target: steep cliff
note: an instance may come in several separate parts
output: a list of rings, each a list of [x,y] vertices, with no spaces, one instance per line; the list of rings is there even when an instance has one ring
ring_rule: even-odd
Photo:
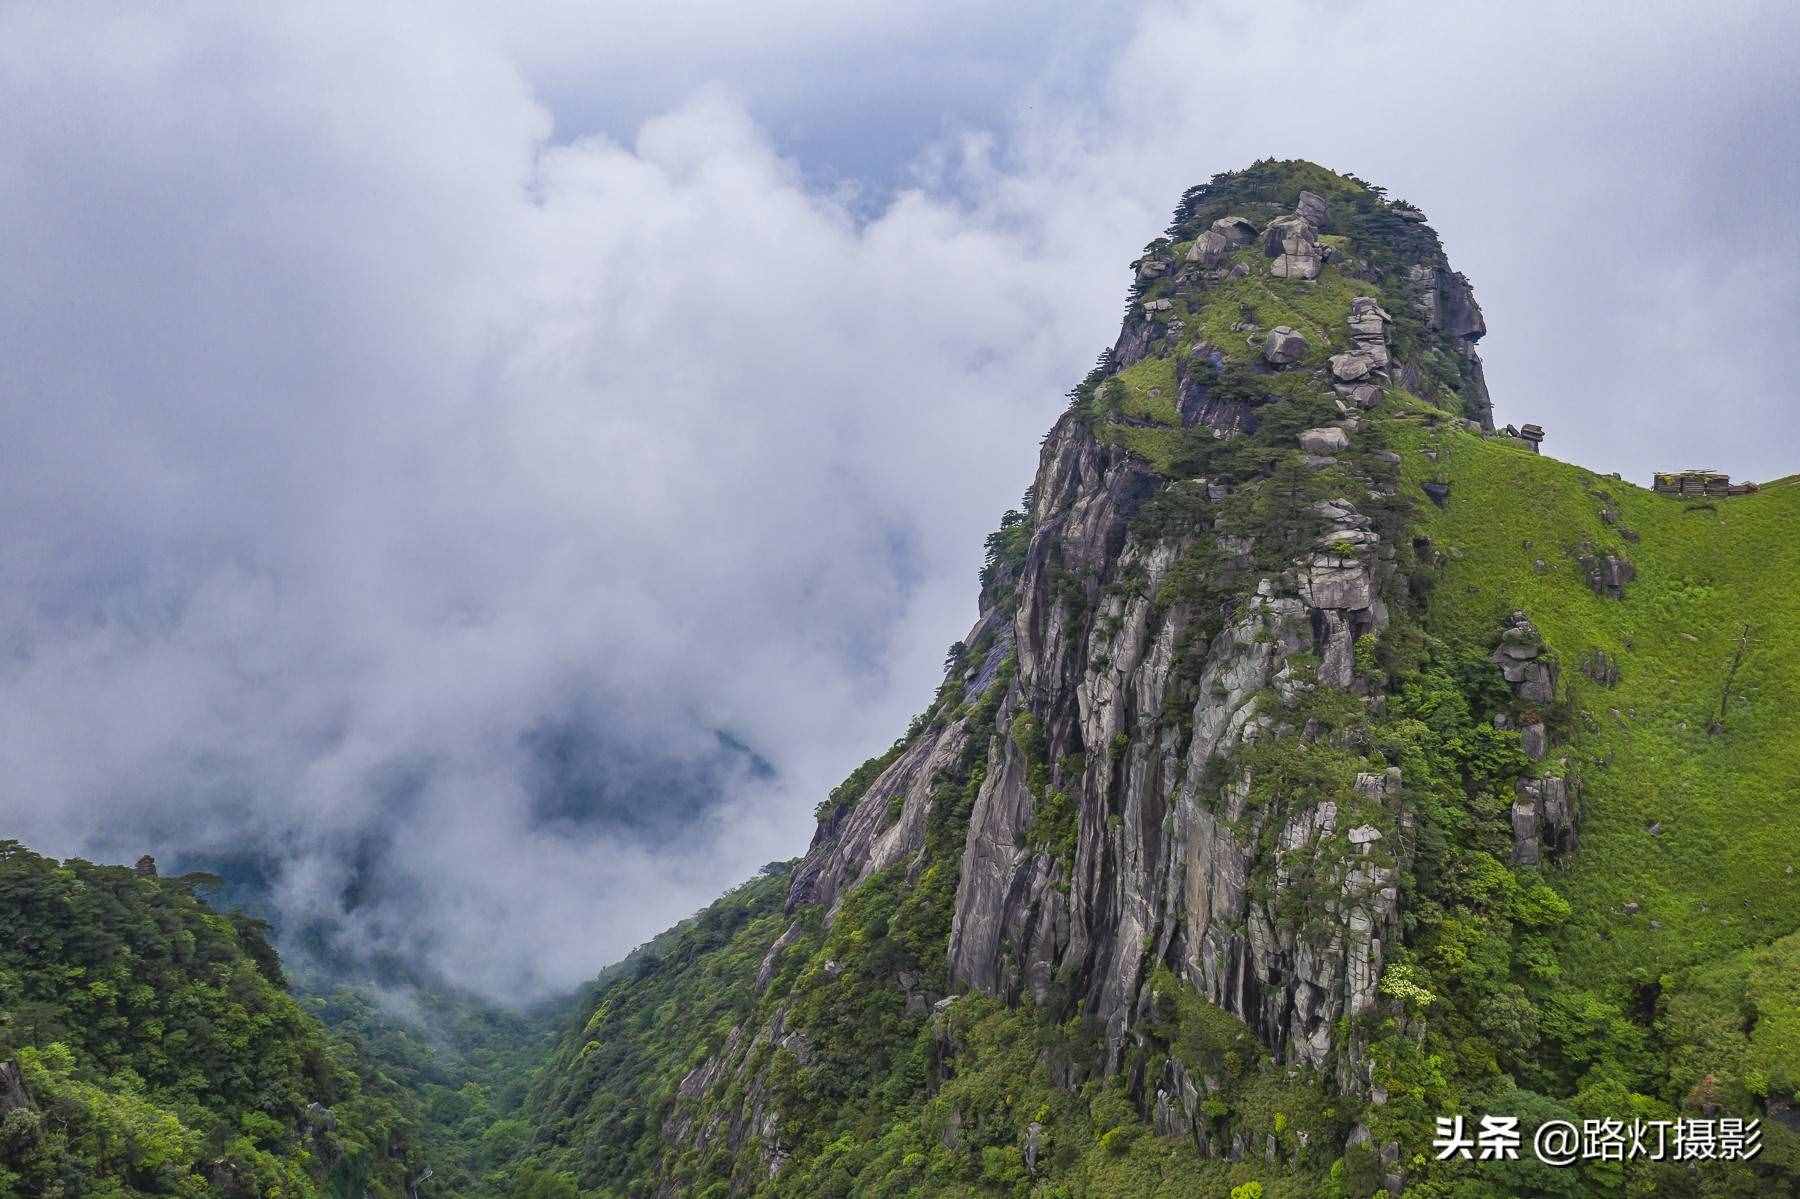
[[[999,727],[970,818],[949,942],[950,984],[1055,1007],[1073,1000],[1105,1031],[1105,1069],[1117,1070],[1153,964],[1166,961],[1210,1002],[1244,1020],[1277,1057],[1333,1073],[1342,1087],[1366,1086],[1357,1041],[1333,1035],[1338,1020],[1371,1011],[1385,951],[1399,933],[1399,878],[1408,844],[1400,772],[1379,761],[1306,792],[1269,782],[1254,768],[1254,746],[1293,737],[1317,761],[1347,759],[1352,736],[1326,737],[1308,725],[1315,690],[1371,697],[1370,677],[1355,670],[1356,643],[1385,629],[1402,558],[1395,461],[1366,411],[1396,380],[1425,377],[1389,348],[1399,341],[1413,362],[1473,364],[1457,382],[1474,391],[1479,311],[1420,225],[1383,226],[1388,207],[1366,189],[1331,187],[1341,215],[1317,192],[1260,187],[1255,173],[1187,198],[1168,236],[1135,265],[1140,284],[1118,345],[1046,440],[1027,515],[1029,539],[984,590],[984,613],[964,644],[989,646],[961,672],[978,684],[997,654],[1016,663],[998,706]],[[968,737],[962,720],[920,736],[852,806],[825,821],[798,872],[788,905],[831,904],[847,885],[916,855],[933,781]],[[906,796],[899,820],[877,835],[892,795]],[[1270,232],[1233,249],[1235,232],[1261,224]],[[1485,403],[1453,392],[1440,398],[1485,415]],[[1074,826],[1074,838],[1045,836],[1053,818]],[[1385,306],[1415,314],[1398,327]]]
[[[1254,1180],[1274,1194],[1451,1194],[1568,1194],[1689,1185],[1654,1164],[1535,1175],[1519,1164],[1432,1161],[1431,1118],[1488,1104],[1535,1120],[1566,1110],[1622,1115],[1680,1108],[1694,1063],[1723,1052],[1705,1017],[1658,1008],[1663,988],[1710,1012],[1683,975],[1631,977],[1591,947],[1593,920],[1562,897],[1584,861],[1590,776],[1637,751],[1609,740],[1569,664],[1580,654],[1631,656],[1625,633],[1576,645],[1570,611],[1633,605],[1626,571],[1590,587],[1593,561],[1626,562],[1614,533],[1620,509],[1668,502],[1646,493],[1612,501],[1613,524],[1595,530],[1588,511],[1549,510],[1536,557],[1469,576],[1461,562],[1498,560],[1521,504],[1518,493],[1464,497],[1493,477],[1548,472],[1580,493],[1600,482],[1496,435],[1475,342],[1486,332],[1479,306],[1416,209],[1312,164],[1265,162],[1191,190],[1139,261],[1123,329],[1050,432],[1024,503],[990,539],[979,610],[933,703],[888,753],[861,768],[821,806],[817,834],[776,898],[765,879],[710,942],[606,990],[539,1084],[540,1159],[622,1193],[1218,1193]],[[1790,902],[1716,950],[1747,953],[1800,925]],[[1705,1187],[1789,1185],[1769,1162],[1708,1172]],[[1731,1101],[1744,1110],[1784,1111],[1785,1097],[1741,1079]],[[675,1021],[644,1061],[646,1010]],[[1704,960],[1675,952],[1657,959],[1670,972]],[[1774,492],[1733,503],[1787,504]]]

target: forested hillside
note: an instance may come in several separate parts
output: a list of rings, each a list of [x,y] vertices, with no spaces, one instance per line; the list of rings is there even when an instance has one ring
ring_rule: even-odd
[[[277,958],[254,920],[214,913],[191,894],[198,879],[160,879],[147,861],[137,869],[47,860],[11,842],[0,842],[0,1195],[67,1196],[130,1194],[253,1196],[401,1196],[425,1168],[415,1137],[414,1100],[311,1018],[288,993]]]

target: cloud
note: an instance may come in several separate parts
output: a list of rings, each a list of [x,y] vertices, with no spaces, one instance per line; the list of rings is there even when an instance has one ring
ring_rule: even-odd
[[[996,5],[943,14],[888,6],[874,25],[799,5],[754,25],[741,8],[681,5],[622,19],[550,4],[490,17],[358,8],[84,11],[72,5],[0,12],[0,259],[11,264],[0,306],[6,555],[0,562],[3,830],[50,852],[208,861],[255,855],[289,924],[325,920],[349,955],[400,954],[495,995],[523,998],[573,983],[807,837],[813,803],[856,761],[883,748],[931,694],[943,649],[970,621],[982,535],[1029,481],[1037,439],[1117,324],[1129,257],[1159,230],[1182,187],[1260,156],[1310,155],[1423,204],[1488,309],[1490,375],[1502,419],[1543,421],[1558,453],[1641,477],[1676,452],[1751,476],[1781,473],[1783,355],[1795,323],[1792,108],[1779,51],[1793,16],[1773,7],[1636,21],[1234,4],[1057,11],[1025,28]]]
[[[10,365],[5,397],[18,469],[3,484],[18,522],[7,572],[9,655],[0,686],[23,718],[2,735],[10,829],[51,850],[129,856],[143,848],[190,862],[272,847],[275,896],[290,925],[329,920],[349,954],[400,950],[499,995],[571,984],[768,860],[804,846],[813,802],[851,762],[883,748],[932,688],[936,660],[973,614],[969,569],[985,528],[1028,478],[1035,439],[1117,300],[1046,304],[1053,260],[959,205],[920,192],[899,196],[872,222],[812,189],[728,89],[705,88],[620,141],[551,142],[551,119],[505,61],[449,37],[423,48],[398,31],[192,21],[126,31],[100,21],[97,100],[68,85],[68,57],[91,52],[75,20],[21,33],[5,75],[19,120],[5,136],[9,260],[27,264],[5,312],[33,348]]]

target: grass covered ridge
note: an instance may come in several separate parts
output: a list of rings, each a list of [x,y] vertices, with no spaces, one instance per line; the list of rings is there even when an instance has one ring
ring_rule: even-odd
[[[1572,744],[1555,750],[1583,780],[1581,850],[1558,881],[1575,911],[1563,952],[1568,968],[1617,993],[1657,983],[1666,973],[1763,944],[1800,928],[1800,757],[1800,588],[1800,486],[1775,485],[1753,495],[1701,502],[1668,497],[1504,443],[1460,431],[1410,434],[1404,469],[1410,491],[1439,472],[1419,451],[1435,443],[1452,493],[1444,510],[1423,504],[1420,526],[1444,555],[1442,577],[1430,603],[1429,625],[1458,644],[1491,644],[1507,611],[1524,610],[1562,662],[1561,679],[1579,711]],[[1591,548],[1619,553],[1637,568],[1622,600],[1599,597],[1586,585],[1575,557]],[[1578,666],[1595,649],[1617,660],[1621,679],[1610,689],[1588,680]],[[1740,638],[1748,627],[1749,641],[1724,712],[1723,733],[1709,734]]]

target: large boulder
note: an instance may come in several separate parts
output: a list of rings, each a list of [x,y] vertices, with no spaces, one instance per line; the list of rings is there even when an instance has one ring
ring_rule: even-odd
[[[1136,279],[1140,282],[1147,282],[1167,274],[1173,264],[1169,259],[1152,256],[1146,256],[1133,263]]]
[[[1353,383],[1363,379],[1377,369],[1375,357],[1369,353],[1360,350],[1332,355],[1329,362],[1333,378],[1342,383]]]
[[[1243,246],[1251,244],[1256,236],[1255,226],[1245,218],[1238,216],[1228,216],[1213,222],[1209,231],[1218,233],[1234,246]]]
[[[1362,296],[1352,299],[1348,324],[1353,339],[1359,341],[1366,339],[1385,341],[1387,327],[1392,318],[1373,297]]]
[[[1309,191],[1301,190],[1295,212],[1305,217],[1315,225],[1321,227],[1327,223],[1329,210],[1327,203],[1322,197]]]
[[[1208,270],[1215,269],[1223,265],[1235,247],[1233,242],[1226,236],[1216,230],[1208,230],[1195,241],[1185,257],[1187,262],[1197,264]]]
[[[1335,454],[1347,449],[1350,443],[1348,434],[1342,429],[1333,427],[1307,429],[1298,435],[1300,447],[1309,454],[1328,455]]]
[[[1271,274],[1277,277],[1296,279],[1313,279],[1317,277],[1323,262],[1318,241],[1318,228],[1303,215],[1295,214],[1273,220],[1264,232],[1264,251],[1273,261],[1270,268]]]
[[[1301,246],[1316,243],[1318,235],[1316,226],[1299,214],[1290,214],[1275,219],[1266,226],[1262,235],[1263,250],[1268,256],[1275,257],[1288,252],[1296,252]]]
[[[1281,366],[1291,365],[1303,359],[1309,348],[1307,341],[1301,334],[1287,326],[1277,326],[1268,333],[1264,341],[1263,358],[1272,365]]]

